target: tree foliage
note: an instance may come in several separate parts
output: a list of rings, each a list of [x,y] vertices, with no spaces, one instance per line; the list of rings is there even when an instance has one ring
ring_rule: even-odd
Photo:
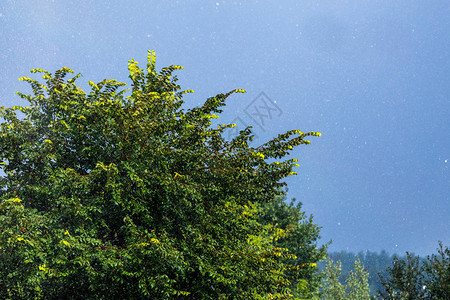
[[[347,279],[348,291],[348,299],[363,300],[370,300],[370,293],[368,280],[369,274],[364,268],[358,257],[357,257],[353,266],[354,270],[350,272],[349,278]]]
[[[423,280],[424,280],[420,265],[419,257],[407,252],[405,261],[395,256],[392,267],[388,268],[390,278],[387,280],[382,280],[385,291],[380,293],[380,296],[385,299],[420,299],[424,297]]]
[[[288,259],[286,263],[296,266],[300,268],[301,278],[300,280],[292,282],[292,288],[294,295],[304,298],[310,298],[317,297],[322,276],[318,269],[317,262],[324,260],[327,256],[326,249],[326,245],[319,247],[317,242],[320,237],[320,227],[314,224],[312,216],[307,217],[301,208],[303,203],[299,202],[297,204],[295,198],[287,204],[286,197],[278,196],[273,200],[263,206],[263,212],[259,220],[260,224],[269,224],[278,230],[280,236],[274,241],[277,247],[289,249],[289,252],[297,257]],[[300,287],[295,290],[294,286]]]
[[[421,260],[419,257],[407,252],[406,259],[395,258],[392,266],[388,268],[389,277],[381,279],[385,290],[379,290],[379,295],[384,299],[450,299],[450,250],[440,242],[439,244],[438,253],[427,257],[425,260]]]
[[[329,257],[326,262],[326,266],[324,272],[324,276],[321,287],[321,293],[322,299],[333,299],[338,300],[345,299],[346,291],[345,286],[340,283],[339,279],[341,275],[341,263],[339,260],[335,262]]]
[[[423,271],[425,274],[425,280],[424,284],[429,295],[435,299],[446,299],[450,298],[450,250],[448,246],[444,247],[442,243],[443,242],[439,242],[438,254],[433,254],[426,259],[423,266]]]
[[[364,266],[357,256],[353,266],[353,270],[350,271],[349,276],[345,281],[345,285],[340,282],[341,272],[341,263],[338,259],[335,263],[331,258],[327,258],[326,266],[324,273],[324,278],[321,287],[321,299],[333,299],[337,300],[342,299],[367,300],[371,299],[368,280],[369,274],[364,268]]]
[[[377,295],[378,290],[383,288],[380,278],[388,278],[388,273],[387,268],[391,266],[394,258],[394,256],[389,254],[384,250],[378,253],[370,251],[362,251],[355,253],[346,251],[332,252],[328,253],[329,257],[338,258],[342,266],[340,281],[343,282],[350,276],[350,271],[352,271],[357,256],[359,258],[361,263],[365,268],[369,274],[368,281],[371,294],[373,296]],[[325,269],[325,263],[321,263],[318,268]]]
[[[306,137],[320,135],[315,132],[289,131],[257,147],[249,146],[252,139],[251,128],[247,128],[231,140],[225,140],[222,133],[233,124],[211,127],[211,120],[221,113],[226,99],[241,89],[207,99],[203,105],[186,111],[182,108],[184,94],[172,73],[182,67],[171,66],[156,72],[154,52],[149,52],[146,69],[141,69],[133,59],[128,66],[132,83],[130,92],[122,87],[126,84],[111,80],[104,80],[98,83],[88,82],[92,89],[88,94],[75,84],[80,75],[67,79],[72,70],[64,67],[53,74],[38,68],[31,72],[43,74],[44,83],[25,77],[20,79],[29,83],[34,91],[31,95],[19,94],[29,105],[0,109],[0,163],[5,175],[0,178],[0,299],[147,299],[182,298],[202,299],[253,298],[292,298],[294,293],[302,293],[306,288],[300,283],[293,292],[293,284],[309,278],[304,271],[320,257],[320,252],[307,248],[315,243],[317,228],[309,224],[291,229],[260,221],[264,207],[283,194],[283,178],[293,174],[296,159],[284,159],[296,145],[309,144]],[[300,242],[296,251],[306,245],[305,255],[298,265],[295,255],[288,252],[282,241],[291,232],[299,238],[310,229],[309,238]]]

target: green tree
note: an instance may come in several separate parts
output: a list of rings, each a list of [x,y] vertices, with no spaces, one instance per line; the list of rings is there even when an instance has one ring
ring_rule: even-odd
[[[427,292],[433,299],[450,299],[450,249],[443,246],[442,242],[439,243],[438,253],[427,257],[424,263],[423,267],[423,271],[425,274],[424,285]]]
[[[348,288],[348,294],[347,299],[364,300],[370,300],[370,293],[368,280],[369,274],[364,268],[364,267],[360,261],[359,257],[356,257],[355,263],[353,265],[353,270],[349,272],[351,273],[346,281]]]
[[[371,299],[368,280],[369,274],[364,268],[364,267],[357,256],[352,269],[349,273],[349,277],[345,281],[346,285],[344,285],[340,282],[341,272],[341,263],[338,259],[336,263],[330,258],[327,259],[326,267],[324,271],[324,278],[321,287],[322,292],[321,299],[333,299],[337,300],[342,299],[367,300]]]
[[[289,259],[285,262],[299,268],[302,280],[292,282],[292,286],[293,294],[299,297],[306,298],[311,298],[318,296],[320,283],[323,275],[318,270],[317,263],[325,259],[327,255],[326,250],[326,245],[318,246],[320,227],[313,222],[313,216],[307,216],[302,210],[302,203],[293,198],[290,203],[286,203],[286,196],[277,196],[274,200],[269,202],[263,206],[262,213],[259,222],[262,224],[269,224],[275,227],[280,232],[280,236],[274,242],[277,247],[288,248],[290,253],[296,256]],[[296,290],[294,286],[300,287]]]
[[[130,93],[116,80],[104,80],[98,83],[88,82],[92,89],[88,94],[75,84],[79,75],[66,79],[71,70],[65,67],[52,74],[39,68],[31,72],[43,74],[44,84],[30,78],[20,78],[31,84],[33,95],[19,94],[30,106],[1,107],[0,116],[4,120],[0,127],[0,165],[5,174],[0,179],[0,299],[151,299],[182,298],[202,299],[253,298],[293,298],[292,283],[304,280],[304,269],[288,262],[295,256],[273,242],[286,235],[284,229],[258,222],[264,206],[283,194],[283,178],[294,173],[295,159],[283,159],[297,145],[310,143],[304,138],[320,135],[315,132],[289,131],[257,147],[250,147],[252,137],[251,128],[247,128],[232,140],[225,140],[222,133],[233,124],[211,127],[211,119],[217,118],[226,99],[238,90],[208,98],[202,106],[185,111],[182,107],[184,94],[172,73],[182,67],[171,66],[156,72],[154,52],[149,52],[147,67],[143,71],[134,60],[128,62],[132,84]]]
[[[346,288],[340,283],[339,279],[341,275],[341,263],[338,259],[336,263],[330,258],[328,258],[326,264],[324,272],[324,276],[321,287],[321,299],[333,299],[338,300],[345,299],[346,293]]]
[[[388,280],[384,279],[382,281],[385,291],[379,293],[383,299],[420,299],[424,297],[423,282],[423,276],[421,270],[419,257],[407,252],[405,261],[395,256],[392,267],[388,268],[390,278]]]
[[[406,259],[395,258],[392,266],[388,268],[388,278],[382,278],[384,289],[379,291],[379,295],[384,299],[438,299],[442,300],[450,298],[450,251],[447,247],[443,247],[442,242],[439,242],[438,254],[429,256],[424,260],[419,257],[407,252]]]
[[[344,251],[334,252],[328,252],[330,257],[338,258],[342,265],[341,279],[344,278],[348,278],[352,269],[353,271],[353,265],[355,262],[357,256],[368,272],[369,276],[368,281],[371,294],[373,296],[377,295],[378,291],[384,287],[381,283],[380,277],[387,277],[388,273],[386,269],[392,265],[393,257],[383,250],[380,253],[368,251],[360,252],[356,254],[351,252]],[[319,266],[324,268],[324,264]]]

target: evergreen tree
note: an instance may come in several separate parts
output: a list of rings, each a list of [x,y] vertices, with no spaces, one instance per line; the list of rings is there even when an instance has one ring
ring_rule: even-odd
[[[362,300],[370,300],[370,293],[368,280],[369,274],[368,272],[364,270],[364,266],[361,264],[360,260],[357,256],[355,262],[353,265],[353,270],[349,272],[351,273],[346,281],[348,288],[348,292],[347,299]]]
[[[321,289],[321,299],[334,299],[336,300],[345,299],[346,293],[345,287],[340,283],[339,279],[341,275],[341,263],[339,260],[335,262],[330,258],[328,258],[326,264],[324,274],[324,278],[322,282]]]
[[[371,296],[375,296],[379,290],[383,288],[380,278],[388,278],[388,273],[387,268],[391,266],[393,261],[394,257],[383,250],[379,253],[370,251],[360,252],[356,255],[355,253],[345,251],[335,252],[330,252],[329,256],[339,259],[342,265],[341,282],[343,282],[349,277],[357,256],[369,274],[368,280]],[[322,270],[325,268],[325,264],[319,264]]]
[[[66,79],[71,70],[65,67],[52,74],[39,68],[31,72],[43,74],[44,84],[30,78],[20,78],[31,84],[33,95],[18,94],[30,105],[0,109],[0,165],[5,174],[0,179],[0,299],[168,299],[176,298],[211,299],[294,298],[293,293],[305,293],[306,285],[292,283],[305,283],[306,278],[304,264],[313,264],[320,255],[313,251],[301,258],[302,266],[289,262],[297,258],[275,242],[287,236],[287,231],[298,232],[312,228],[311,240],[302,241],[298,249],[314,245],[316,227],[305,226],[294,230],[271,224],[262,225],[259,221],[264,206],[283,194],[283,178],[294,173],[295,159],[282,160],[296,146],[309,143],[306,138],[320,133],[291,130],[257,147],[248,145],[252,138],[251,128],[247,128],[232,140],[225,140],[222,133],[233,124],[211,127],[211,119],[217,118],[226,99],[239,90],[209,98],[202,106],[183,111],[183,94],[172,73],[182,67],[172,66],[156,71],[154,53],[149,52],[147,68],[143,71],[133,59],[128,65],[132,83],[130,95],[116,80],[104,80],[98,83],[90,82],[91,92],[87,93],[75,84],[79,75]]]
[[[346,285],[344,285],[340,282],[341,272],[341,263],[339,259],[335,262],[330,258],[327,259],[326,266],[324,272],[324,278],[321,287],[321,299],[332,299],[337,300],[344,299],[365,300],[371,299],[368,281],[369,274],[365,270],[358,257],[357,257],[353,265],[353,270],[350,271],[349,277],[345,280]]]

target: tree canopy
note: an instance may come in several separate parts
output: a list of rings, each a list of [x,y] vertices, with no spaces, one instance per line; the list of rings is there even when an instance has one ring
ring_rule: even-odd
[[[325,271],[323,271],[324,277],[321,286],[321,299],[332,299],[337,300],[341,299],[370,300],[370,290],[368,280],[369,274],[365,269],[358,256],[357,255],[353,265],[353,270],[350,270],[349,275],[345,281],[345,285],[341,284],[340,280],[342,265],[339,259],[335,263],[331,257],[327,258]]]
[[[388,276],[382,277],[383,290],[379,290],[379,296],[385,299],[437,299],[442,300],[450,298],[450,249],[446,246],[444,247],[442,242],[439,242],[439,247],[437,250],[437,254],[433,254],[425,259],[421,259],[420,257],[408,252],[406,254],[406,258],[402,259],[396,256],[391,267],[387,267]]]
[[[79,74],[67,79],[72,70],[64,67],[53,74],[37,68],[31,73],[41,73],[45,83],[26,77],[20,79],[31,84],[32,95],[18,94],[30,104],[0,109],[0,166],[4,173],[0,178],[0,298],[5,299],[149,299],[180,298],[205,299],[291,298],[308,294],[308,280],[324,250],[316,247],[319,229],[307,220],[304,225],[287,226],[261,220],[270,205],[276,205],[282,212],[286,208],[275,203],[285,192],[283,178],[292,175],[297,160],[285,158],[295,146],[310,143],[305,138],[321,134],[314,132],[288,131],[259,146],[251,146],[252,132],[250,127],[231,140],[225,140],[223,132],[234,124],[222,124],[213,129],[211,120],[220,114],[227,98],[244,90],[236,90],[207,99],[202,106],[186,110],[182,108],[184,94],[192,91],[182,91],[173,73],[181,66],[167,67],[158,72],[155,65],[155,53],[150,51],[146,68],[142,70],[133,59],[128,63],[132,89],[124,88],[125,84],[110,79],[96,83],[89,81],[91,91],[87,93],[76,84]],[[300,241],[305,250],[302,258],[288,251],[282,240],[310,229],[309,238]],[[304,219],[298,214],[293,223]]]

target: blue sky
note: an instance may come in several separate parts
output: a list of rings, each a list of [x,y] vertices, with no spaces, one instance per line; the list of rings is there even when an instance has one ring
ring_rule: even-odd
[[[288,178],[289,195],[302,202],[304,210],[322,227],[323,242],[333,239],[330,250],[409,252],[424,254],[435,252],[439,240],[450,245],[450,128],[449,124],[450,66],[450,6],[447,1],[179,1],[61,1],[5,1],[0,1],[0,105],[10,106],[22,103],[15,93],[29,88],[16,78],[29,75],[29,69],[38,68],[54,71],[65,66],[83,74],[80,82],[95,81],[111,78],[127,82],[127,61],[133,57],[144,65],[147,50],[156,50],[158,67],[178,64],[184,67],[178,74],[182,88],[193,89],[195,93],[186,97],[186,107],[200,105],[208,97],[237,88],[247,89],[247,93],[232,96],[220,121],[254,125],[258,143],[291,129],[322,132],[322,137],[312,139],[312,145],[296,149],[292,155],[299,159],[298,175]],[[255,109],[261,106],[258,101],[265,101],[278,111],[261,110],[266,116],[259,127],[251,117]],[[258,97],[262,91],[268,97],[263,100]]]

